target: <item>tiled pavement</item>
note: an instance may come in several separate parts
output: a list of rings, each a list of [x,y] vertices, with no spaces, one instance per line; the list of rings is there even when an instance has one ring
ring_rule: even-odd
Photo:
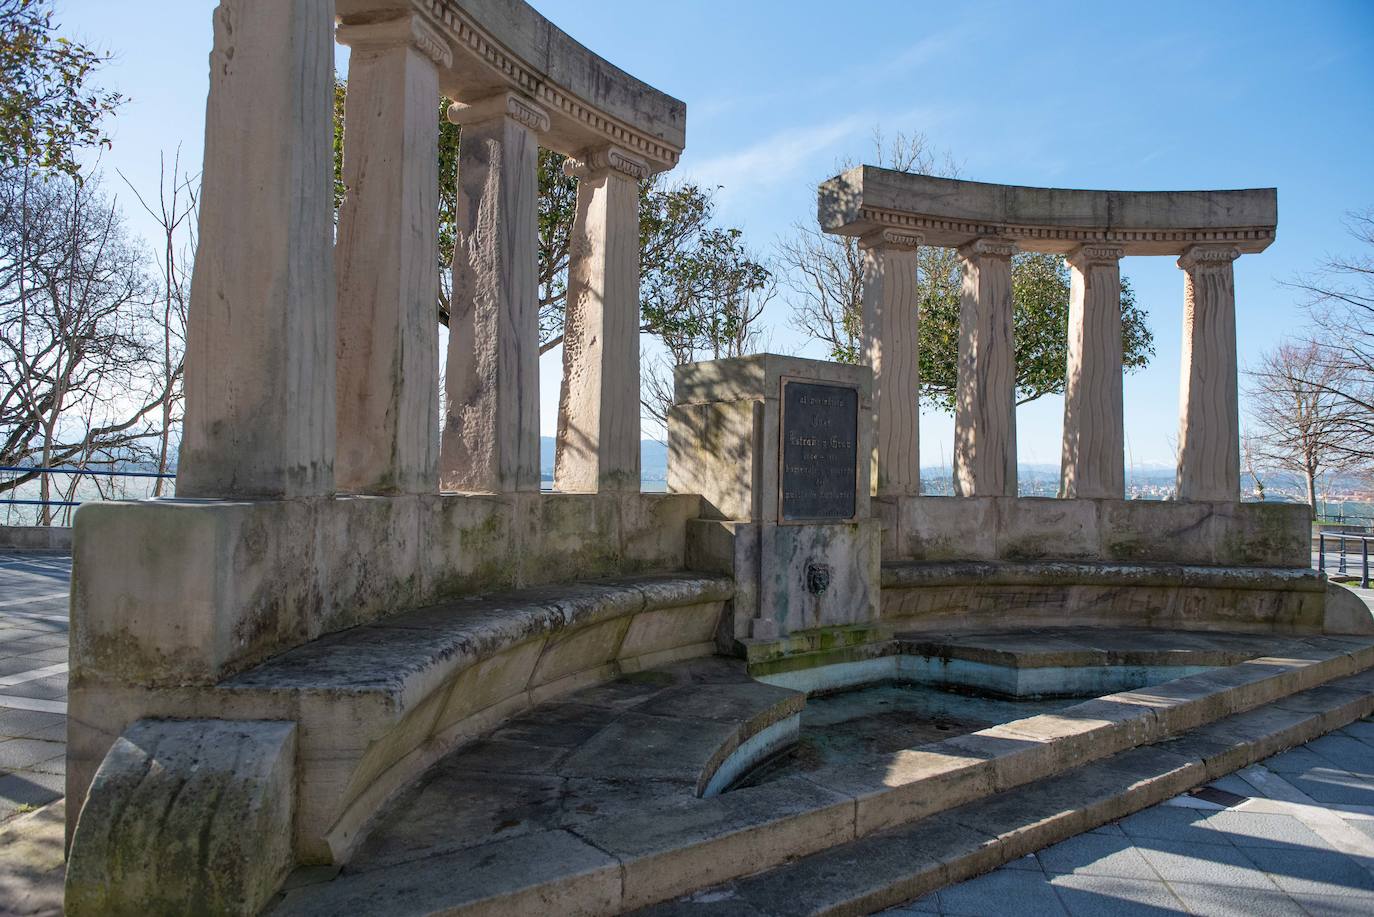
[[[67,684],[68,602],[71,559],[65,556],[0,552],[0,822],[23,810],[49,803],[63,794]]]
[[[979,878],[940,891],[887,914],[1008,915],[1126,915],[1197,914],[1248,917],[1255,915],[1374,915],[1374,720],[1365,720],[1224,779],[1196,796],[1182,797],[1039,852]],[[61,797],[66,701],[67,594],[71,563],[68,557],[0,552],[0,821]],[[0,830],[0,847],[8,835],[55,835],[56,847],[45,855],[58,878],[45,884],[0,864],[0,887],[18,903],[24,882],[32,886],[16,913],[56,913],[60,894],[60,815],[47,819],[40,813],[14,822],[12,831]]]

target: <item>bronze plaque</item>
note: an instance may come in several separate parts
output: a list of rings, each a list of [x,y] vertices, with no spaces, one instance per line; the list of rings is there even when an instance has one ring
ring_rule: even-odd
[[[851,387],[784,380],[782,386],[780,497],[780,522],[849,521],[856,516],[858,457],[858,391]]]

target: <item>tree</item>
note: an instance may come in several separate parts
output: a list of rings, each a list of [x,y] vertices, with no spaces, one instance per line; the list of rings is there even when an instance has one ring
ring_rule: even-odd
[[[81,171],[75,155],[83,148],[110,144],[101,127],[101,121],[123,102],[122,95],[90,86],[90,77],[109,57],[57,34],[51,0],[0,0],[0,167],[13,167],[25,164],[79,178]]]
[[[1352,256],[1329,259],[1313,273],[1288,282],[1306,296],[1306,305],[1314,323],[1312,342],[1318,346],[1325,364],[1320,374],[1303,381],[1330,396],[1339,407],[1334,423],[1340,433],[1333,450],[1351,464],[1374,468],[1374,208],[1348,214],[1347,229],[1363,250]]]
[[[863,257],[856,238],[826,234],[812,226],[798,226],[792,237],[781,244],[780,260],[790,269],[794,325],[805,335],[825,345],[830,359],[854,364],[861,360]],[[1059,255],[1023,252],[1013,257],[1012,268],[1017,403],[1023,404],[1049,394],[1061,394],[1065,388],[1070,281],[1067,265]],[[949,249],[922,246],[918,254],[917,294],[920,304],[919,355],[922,399],[943,411],[953,411],[957,381],[961,276],[957,253]],[[898,135],[889,143],[875,133],[876,164],[892,169],[955,177],[957,171],[947,160],[939,162],[922,135]],[[1155,353],[1145,311],[1138,306],[1128,278],[1122,277],[1123,362],[1127,372],[1145,367]]]
[[[1339,360],[1321,344],[1309,343],[1282,343],[1264,354],[1255,369],[1247,371],[1246,391],[1254,424],[1246,443],[1249,460],[1301,474],[1306,484],[1307,498],[1314,519],[1317,511],[1317,482],[1323,473],[1349,467],[1350,425],[1346,416],[1349,407],[1334,392],[1345,385]]]
[[[0,391],[0,465],[100,467],[147,455],[146,441],[157,435],[157,417],[173,387],[147,377],[160,317],[150,309],[158,297],[147,275],[143,252],[129,237],[113,200],[104,195],[97,179],[78,180],[45,176],[32,167],[0,169]],[[42,500],[51,498],[49,476],[31,471],[0,483],[0,491],[11,490],[38,478]],[[45,524],[52,519],[46,508],[40,520]]]

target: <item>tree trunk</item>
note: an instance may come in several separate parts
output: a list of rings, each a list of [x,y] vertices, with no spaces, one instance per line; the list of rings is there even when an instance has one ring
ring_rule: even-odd
[[[1317,519],[1316,475],[1314,469],[1308,468],[1305,472],[1308,496],[1308,500],[1312,521]]]

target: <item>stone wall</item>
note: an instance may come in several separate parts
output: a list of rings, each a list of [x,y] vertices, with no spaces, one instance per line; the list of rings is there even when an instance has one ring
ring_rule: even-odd
[[[685,565],[685,521],[697,517],[701,500],[694,495],[546,495],[532,494],[325,498],[279,501],[159,501],[89,504],[76,513],[72,605],[72,679],[77,684],[88,678],[143,686],[207,684],[317,637],[423,605],[470,594],[633,573],[679,570]]]
[[[72,548],[72,528],[64,526],[0,526],[0,549],[9,549],[31,551],[47,551],[69,553]]]
[[[882,561],[1023,561],[1056,560],[1304,568],[1310,567],[1310,524],[1307,506],[1295,504],[1084,499],[922,496],[874,498],[874,514],[883,521]]]

